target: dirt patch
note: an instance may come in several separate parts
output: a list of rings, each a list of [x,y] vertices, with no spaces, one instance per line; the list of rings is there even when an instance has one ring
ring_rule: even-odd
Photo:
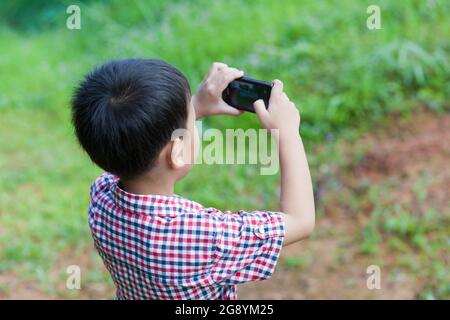
[[[32,300],[37,299],[113,299],[115,293],[113,285],[106,270],[97,254],[92,247],[81,249],[73,249],[63,252],[48,273],[48,278],[45,279],[45,286],[41,285],[36,281],[31,280],[27,278],[20,278],[13,272],[4,273],[0,275],[0,299],[28,299]],[[69,266],[79,266],[81,273],[80,289],[68,289],[66,283],[69,276],[67,272]],[[95,275],[94,279],[92,275]]]
[[[443,173],[447,173],[441,170],[446,167],[441,165],[448,164],[448,160],[450,155],[450,117],[446,114],[439,116],[428,114],[419,114],[412,120],[397,119],[395,126],[386,128],[381,132],[369,135],[363,138],[360,143],[367,146],[368,149],[363,159],[359,165],[355,167],[355,173],[359,176],[364,176],[373,181],[376,181],[388,177],[392,174],[396,175],[401,174],[415,174],[424,168],[424,164],[435,163],[439,165],[433,166],[430,165],[430,170],[436,167]]]
[[[20,279],[13,273],[9,272],[0,274],[0,299],[31,299],[29,300],[38,299],[48,299],[49,295],[40,288],[39,284],[34,281],[27,279]]]
[[[73,251],[69,250],[63,253],[50,271],[50,277],[54,282],[53,288],[57,291],[55,295],[62,298],[83,299],[113,299],[115,294],[114,288],[108,272],[102,262],[94,248],[92,247],[86,249]],[[67,270],[68,266],[80,266],[81,275],[80,290],[68,290],[66,283],[68,275]],[[95,275],[94,279],[91,275]]]

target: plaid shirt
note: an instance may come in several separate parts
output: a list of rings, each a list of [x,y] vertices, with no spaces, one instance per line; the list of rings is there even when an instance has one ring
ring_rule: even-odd
[[[229,211],[223,212],[213,208],[206,208],[199,204],[176,195],[167,196],[157,195],[138,195],[129,193],[119,188],[119,178],[106,172],[93,183],[91,190],[91,200],[89,210],[89,223],[96,247],[116,286],[118,299],[236,299],[236,284],[266,279],[272,275],[281,250],[285,230],[283,218],[279,212],[259,211],[233,213]]]

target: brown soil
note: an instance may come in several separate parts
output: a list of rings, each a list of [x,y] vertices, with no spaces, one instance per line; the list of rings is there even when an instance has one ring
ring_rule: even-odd
[[[15,274],[11,273],[2,273],[0,276],[0,299],[48,299],[49,295],[42,290],[36,282],[31,280],[25,279],[19,279]]]
[[[450,167],[450,114],[441,115],[421,113],[408,120],[394,119],[394,124],[379,129],[356,142],[343,143],[340,148],[346,156],[339,166],[332,167],[316,181],[318,202],[321,213],[318,217],[314,236],[308,240],[285,248],[274,275],[270,280],[240,285],[238,293],[239,299],[414,299],[425,285],[426,279],[416,277],[400,266],[396,255],[383,245],[375,255],[364,255],[360,253],[361,230],[368,223],[374,204],[364,202],[368,185],[390,186],[382,200],[386,207],[396,202],[423,212],[428,206],[449,214]],[[64,298],[109,299],[114,297],[114,289],[109,281],[84,279],[82,289],[70,295],[65,288],[65,267],[71,264],[81,265],[82,270],[101,268],[102,272],[106,272],[92,248],[82,252],[62,255],[50,274],[55,291],[46,291],[37,283],[30,280],[18,279],[14,273],[0,273],[0,298],[15,299],[53,299]],[[366,268],[374,264],[381,266],[381,290],[368,290]],[[421,200],[413,187],[419,183],[426,183],[426,201]],[[349,203],[349,197],[357,193],[362,200],[355,209]],[[408,255],[415,259],[416,252],[412,251]],[[333,183],[339,185],[339,189],[333,188]],[[443,257],[448,260],[448,252]]]

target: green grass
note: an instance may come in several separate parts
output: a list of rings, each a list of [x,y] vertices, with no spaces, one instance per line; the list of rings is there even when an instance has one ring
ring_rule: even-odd
[[[212,62],[221,61],[244,69],[249,76],[269,80],[279,77],[302,111],[302,134],[310,151],[318,144],[332,143],[358,134],[389,118],[389,113],[409,113],[420,105],[439,112],[448,108],[450,99],[450,23],[449,19],[450,5],[449,1],[362,1],[354,0],[332,1],[224,1],[130,1],[125,4],[120,0],[79,2],[82,12],[82,28],[79,32],[65,29],[65,5],[72,1],[44,1],[34,4],[25,1],[3,2],[0,6],[0,189],[0,271],[20,269],[35,276],[50,267],[60,252],[68,248],[80,248],[91,245],[86,218],[89,184],[101,171],[93,166],[76,143],[70,123],[69,101],[74,86],[90,68],[109,59],[134,56],[162,58],[176,65],[186,74],[194,90]],[[250,208],[276,208],[278,196],[278,178],[255,176],[256,167],[200,165],[177,186],[177,192],[209,205],[227,209]],[[239,118],[221,117],[206,120],[209,127],[228,128],[246,128],[260,126],[253,114],[247,114]],[[366,9],[369,4],[380,4],[382,11],[382,30],[370,31],[365,27]],[[383,224],[384,231],[402,235],[418,222],[400,216]],[[314,178],[323,161],[334,161],[334,156],[310,155]]]
[[[395,256],[399,256],[397,264],[399,268],[408,271],[418,278],[426,280],[426,285],[419,297],[425,299],[447,299],[450,295],[450,277],[448,272],[443,271],[448,269],[448,263],[446,259],[448,252],[448,236],[450,229],[450,218],[449,213],[445,211],[439,212],[429,203],[425,195],[428,189],[427,183],[423,182],[423,176],[416,184],[413,190],[417,193],[413,203],[403,204],[392,196],[395,192],[395,184],[386,183],[373,186],[369,189],[369,200],[374,208],[370,216],[370,220],[362,231],[360,249],[362,253],[376,256],[388,247]],[[389,203],[397,203],[394,205]]]

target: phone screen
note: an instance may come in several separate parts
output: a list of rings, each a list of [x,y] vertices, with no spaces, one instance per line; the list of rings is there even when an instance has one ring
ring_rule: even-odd
[[[223,98],[225,102],[234,107],[243,110],[251,112],[255,112],[254,109],[253,104],[256,100],[261,99],[265,102],[266,107],[268,106],[272,85],[271,83],[261,81],[245,77],[243,78],[232,81],[229,85],[225,90],[223,94]]]

